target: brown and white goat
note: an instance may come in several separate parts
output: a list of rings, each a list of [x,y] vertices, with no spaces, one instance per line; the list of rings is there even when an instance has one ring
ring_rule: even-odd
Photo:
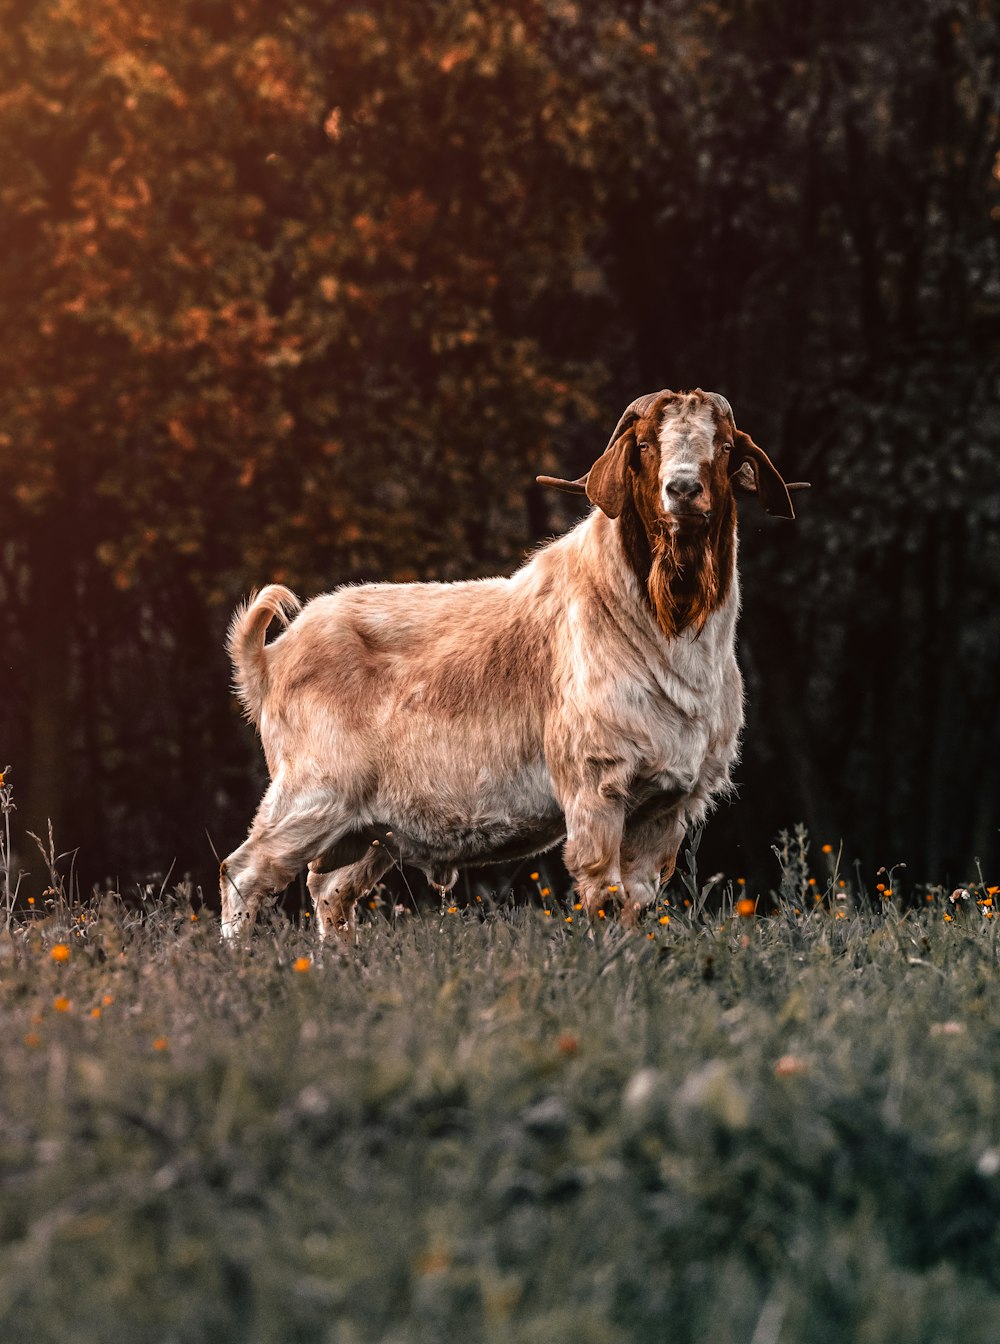
[[[739,593],[734,484],[755,490],[765,510],[792,519],[788,487],[763,451],[737,428],[725,397],[700,391],[646,395],[626,408],[606,450],[580,482],[539,480],[586,496],[595,507],[573,530],[543,547],[511,577],[452,583],[378,584],[342,588],[303,607],[287,588],[271,584],[236,613],[228,635],[237,693],[260,732],[271,780],[245,842],[223,862],[221,875],[222,929],[228,937],[253,922],[263,901],[309,864],[308,884],[322,935],[351,936],[355,904],[396,861],[418,866],[443,890],[455,883],[459,868],[534,854],[565,840],[565,861],[588,913],[616,898],[632,921],[670,875],[685,831],[729,785],[743,719],[743,688],[733,649]],[[275,616],[288,628],[267,645],[265,631]]]

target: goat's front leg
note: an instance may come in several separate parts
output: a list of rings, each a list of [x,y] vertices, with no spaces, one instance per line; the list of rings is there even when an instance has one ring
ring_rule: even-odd
[[[592,919],[608,899],[622,899],[621,850],[625,813],[624,800],[616,796],[610,797],[598,790],[588,791],[573,796],[565,808],[567,838],[564,851],[564,862],[574,880],[579,899]]]
[[[624,893],[623,921],[632,925],[637,923],[642,911],[655,903],[659,888],[669,880],[675,869],[677,857],[686,829],[684,809],[678,806],[675,797],[653,801],[630,818],[626,824],[622,845],[621,859]]]

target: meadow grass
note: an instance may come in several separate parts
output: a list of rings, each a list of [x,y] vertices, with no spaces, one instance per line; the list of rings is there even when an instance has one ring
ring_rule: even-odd
[[[587,1344],[634,1340],[759,1344],[1000,1340],[1000,1029],[996,997],[998,933],[985,887],[954,905],[942,896],[904,913],[885,890],[867,899],[828,880],[821,900],[785,847],[785,883],[760,917],[739,888],[706,914],[695,884],[633,932],[561,906],[368,915],[351,955],[320,949],[311,930],[276,916],[244,947],[221,946],[215,918],[168,894],[137,911],[112,894],[71,908],[56,891],[38,913],[19,914],[0,941],[0,992],[4,1013],[0,1107],[0,1339],[75,1343],[245,1341]]]

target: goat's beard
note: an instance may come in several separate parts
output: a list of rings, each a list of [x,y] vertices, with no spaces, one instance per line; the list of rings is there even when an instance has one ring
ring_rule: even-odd
[[[662,528],[650,540],[651,558],[647,589],[660,628],[667,637],[673,637],[690,628],[699,637],[712,611],[717,609],[724,597],[723,587],[727,582],[716,560],[717,538],[705,532],[695,534]]]

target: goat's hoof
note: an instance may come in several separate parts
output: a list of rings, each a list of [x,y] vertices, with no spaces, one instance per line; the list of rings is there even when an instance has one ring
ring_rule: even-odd
[[[220,927],[221,939],[225,942],[234,943],[249,933],[253,922],[248,914],[244,914],[222,919]]]

